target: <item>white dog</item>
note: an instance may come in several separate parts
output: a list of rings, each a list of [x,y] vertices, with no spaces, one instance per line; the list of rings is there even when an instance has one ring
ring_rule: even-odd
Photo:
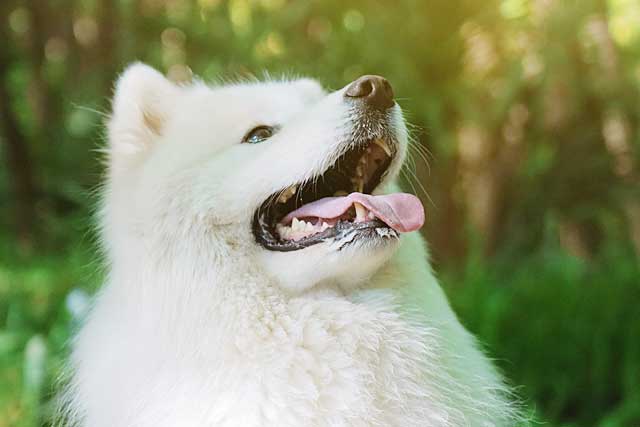
[[[364,76],[341,90],[328,94],[312,79],[208,87],[200,82],[180,88],[146,65],[136,64],[127,69],[117,84],[109,128],[108,169],[100,220],[110,275],[76,341],[70,364],[73,373],[65,400],[65,423],[89,427],[224,427],[387,426],[410,427],[516,426],[520,421],[499,375],[454,315],[429,266],[427,252],[417,230],[425,220],[422,206],[415,196],[396,192],[395,181],[407,150],[407,131],[389,83],[379,76]]]

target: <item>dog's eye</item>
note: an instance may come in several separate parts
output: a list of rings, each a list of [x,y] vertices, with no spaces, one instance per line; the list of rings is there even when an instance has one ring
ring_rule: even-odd
[[[259,126],[253,129],[244,137],[242,142],[245,143],[256,144],[264,141],[271,137],[274,133],[274,127],[266,126],[262,125],[264,126]]]

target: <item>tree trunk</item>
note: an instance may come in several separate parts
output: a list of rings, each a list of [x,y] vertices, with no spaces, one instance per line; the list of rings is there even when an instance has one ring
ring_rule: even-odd
[[[606,114],[603,132],[605,145],[613,161],[614,173],[625,183],[631,187],[636,186],[640,183],[640,175],[635,160],[635,148],[633,144],[635,128],[632,124],[626,111],[616,106],[610,106]],[[602,70],[601,77],[608,87],[612,100],[625,90],[621,76],[619,54],[609,27],[608,16],[608,6],[606,1],[600,0],[597,4],[597,14],[592,19],[591,26],[594,40],[598,51],[599,65]],[[637,200],[637,192],[631,192],[621,203],[627,222],[629,235],[637,256],[640,257],[640,205]]]
[[[110,1],[104,1],[99,3],[98,17],[99,21],[99,43],[98,50],[100,53],[99,63],[101,67],[101,73],[103,77],[103,89],[104,93],[110,96],[112,87],[119,64],[116,63],[115,55],[116,41],[116,35],[115,31],[118,25],[117,18],[116,2]]]
[[[29,41],[29,63],[31,70],[31,79],[28,99],[30,100],[29,104],[34,114],[38,127],[37,135],[41,134],[44,127],[51,123],[55,122],[53,115],[54,109],[48,86],[44,74],[44,51],[47,38],[47,20],[50,19],[48,8],[46,2],[41,2],[37,0],[30,0],[25,3],[29,11],[30,20]]]
[[[28,250],[32,247],[33,227],[35,222],[34,201],[34,182],[32,172],[32,166],[27,142],[19,127],[18,122],[8,101],[9,95],[6,86],[6,75],[9,64],[7,54],[0,51],[0,139],[4,148],[9,180],[14,207],[14,213],[15,231],[23,250]]]

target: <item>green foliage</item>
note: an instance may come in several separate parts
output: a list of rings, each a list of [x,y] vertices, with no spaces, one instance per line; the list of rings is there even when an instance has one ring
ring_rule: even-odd
[[[563,254],[555,248],[534,256],[520,259],[515,263],[497,263],[491,266],[471,261],[461,274],[450,274],[443,279],[448,288],[454,307],[467,327],[477,334],[492,354],[500,356],[497,361],[513,384],[522,385],[520,392],[545,420],[556,426],[632,426],[640,424],[640,390],[637,385],[640,371],[640,316],[637,308],[640,304],[640,265],[625,252],[612,251],[596,263],[589,264]]]
[[[63,251],[55,255],[33,257],[25,261],[16,258],[7,242],[1,242],[0,252],[3,261],[0,265],[0,316],[3,320],[0,326],[0,426],[28,427],[42,425],[52,414],[52,398],[57,382],[60,378],[69,339],[76,326],[73,313],[83,301],[74,301],[72,292],[93,291],[99,282],[100,273],[93,262],[95,254],[84,246]]]

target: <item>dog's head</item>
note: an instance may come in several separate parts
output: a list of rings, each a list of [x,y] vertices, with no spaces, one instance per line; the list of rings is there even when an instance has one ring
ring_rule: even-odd
[[[325,280],[340,279],[356,282],[369,275],[392,254],[402,233],[417,230],[425,219],[419,199],[407,194],[389,193],[407,152],[407,131],[389,82],[378,76],[364,76],[336,92],[326,93],[317,82],[308,79],[234,84],[212,87],[199,83],[177,87],[153,69],[139,64],[129,67],[117,85],[109,131],[109,182],[105,210],[106,240],[119,240],[123,235],[155,239],[165,245],[182,245],[203,248],[211,240],[234,247],[237,255],[251,258],[286,288],[304,288]]]

